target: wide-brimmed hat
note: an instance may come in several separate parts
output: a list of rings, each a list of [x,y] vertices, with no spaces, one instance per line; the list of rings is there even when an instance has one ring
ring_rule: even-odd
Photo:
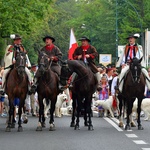
[[[131,34],[125,39],[134,38],[136,39],[140,37],[141,36],[137,33],[135,34]]]
[[[22,39],[22,37],[20,35],[16,34],[12,34],[11,33],[10,38],[14,40]]]
[[[44,43],[46,40],[47,39],[51,39],[53,43],[54,41],[55,43],[55,39],[51,36],[47,35],[43,38]]]
[[[91,40],[84,36],[80,38],[79,41],[81,41],[85,40],[89,42],[91,42]]]

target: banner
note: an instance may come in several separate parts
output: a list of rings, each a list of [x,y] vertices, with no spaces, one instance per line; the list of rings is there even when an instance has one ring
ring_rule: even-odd
[[[73,29],[71,29],[70,36],[70,42],[68,54],[68,59],[72,60],[74,58],[72,56],[75,50],[78,46],[77,42],[76,41],[75,35],[74,34]]]

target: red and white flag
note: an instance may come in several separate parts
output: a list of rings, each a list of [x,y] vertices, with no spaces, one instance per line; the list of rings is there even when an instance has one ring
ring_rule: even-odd
[[[74,34],[73,29],[71,29],[70,38],[70,44],[68,54],[68,59],[71,60],[73,59],[73,56],[72,56],[75,50],[78,46],[77,42],[76,41],[75,35]]]

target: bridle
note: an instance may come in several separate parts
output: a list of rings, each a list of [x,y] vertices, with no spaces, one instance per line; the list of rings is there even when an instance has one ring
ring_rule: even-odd
[[[130,66],[131,76],[133,83],[139,83],[140,81],[140,77],[142,73],[141,71],[142,67],[139,60],[137,58],[133,58],[131,62],[130,61]]]

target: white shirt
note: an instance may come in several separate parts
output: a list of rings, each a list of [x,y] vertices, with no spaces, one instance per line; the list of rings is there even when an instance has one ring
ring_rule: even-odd
[[[118,76],[117,76],[113,78],[111,86],[111,95],[114,96],[115,94],[115,87],[117,84],[117,82]]]

